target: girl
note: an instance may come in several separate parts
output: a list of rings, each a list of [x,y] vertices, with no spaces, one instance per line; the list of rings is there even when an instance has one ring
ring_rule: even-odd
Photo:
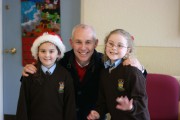
[[[17,120],[73,120],[76,118],[75,107],[75,101],[73,83],[72,79],[66,69],[64,68],[59,64],[57,64],[57,61],[64,56],[65,48],[64,44],[62,43],[61,39],[57,34],[53,33],[44,33],[44,34],[38,37],[34,42],[31,48],[32,56],[37,60],[36,69],[37,67],[37,72],[33,75],[31,75],[27,77],[23,77],[20,92],[17,110]]]
[[[150,118],[148,110],[148,99],[146,91],[146,80],[141,71],[136,68],[129,65],[130,66],[124,66],[123,67],[122,62],[132,54],[133,50],[133,38],[129,33],[122,29],[118,29],[111,31],[107,37],[105,39],[105,54],[104,58],[105,62],[104,63],[105,69],[102,71],[100,79],[100,89],[99,96],[96,109],[91,111],[89,115],[87,117],[88,120],[93,120],[101,118],[101,114],[102,115],[109,112],[112,120],[150,120]]]

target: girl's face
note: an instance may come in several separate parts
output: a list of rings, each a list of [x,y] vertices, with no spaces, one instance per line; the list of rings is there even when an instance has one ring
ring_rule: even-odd
[[[48,42],[44,42],[46,43],[43,43],[39,46],[38,51],[38,55],[40,62],[41,60],[42,65],[43,65],[48,68],[49,68],[56,62],[57,58],[61,57],[60,56],[60,54],[58,54],[58,51],[56,47],[53,43]]]
[[[110,36],[106,44],[106,46],[105,50],[108,57],[110,58],[111,62],[112,63],[113,63],[118,59],[120,59],[124,57],[128,51],[127,44],[127,40],[121,35],[117,33],[115,33],[111,35]]]

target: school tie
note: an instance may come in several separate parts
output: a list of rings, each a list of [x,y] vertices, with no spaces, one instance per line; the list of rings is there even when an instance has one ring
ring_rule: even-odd
[[[115,65],[111,66],[109,68],[109,73],[111,73],[111,72],[115,67]]]
[[[46,73],[46,75],[50,76],[51,75],[50,71],[47,70]]]

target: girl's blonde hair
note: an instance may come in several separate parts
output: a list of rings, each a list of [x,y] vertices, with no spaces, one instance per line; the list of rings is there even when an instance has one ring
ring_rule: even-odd
[[[106,54],[106,45],[108,41],[110,36],[113,34],[119,34],[123,36],[127,41],[127,48],[129,49],[129,53],[127,53],[125,57],[122,59],[126,59],[132,55],[134,50],[134,46],[133,42],[134,38],[131,34],[126,31],[122,29],[116,29],[112,31],[105,37],[104,44],[105,44],[104,53],[104,61],[110,60],[109,59],[109,58]]]

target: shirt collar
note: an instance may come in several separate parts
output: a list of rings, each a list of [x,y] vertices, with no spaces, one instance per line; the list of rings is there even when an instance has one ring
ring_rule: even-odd
[[[105,68],[111,67],[116,68],[122,61],[122,59],[117,59],[119,60],[116,60],[112,65],[111,62],[112,61],[108,60],[105,62],[104,63]]]
[[[82,66],[77,60],[75,60],[78,65],[82,68],[85,67],[89,65],[89,62],[86,64]]]
[[[54,64],[54,65],[49,68],[49,69],[46,67],[42,65],[41,64],[41,69],[42,69],[45,74],[47,70],[48,71],[49,71],[51,75],[53,73],[56,67],[56,64]]]

